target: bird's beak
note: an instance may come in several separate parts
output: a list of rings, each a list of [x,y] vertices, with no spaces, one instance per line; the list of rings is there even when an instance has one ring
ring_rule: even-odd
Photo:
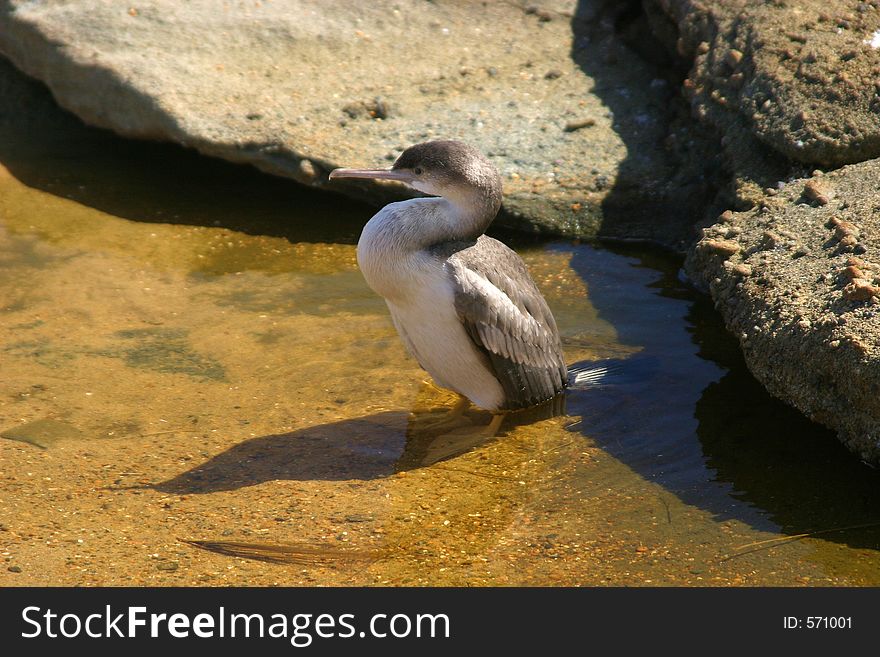
[[[393,180],[405,183],[410,183],[414,178],[413,173],[402,169],[398,170],[390,169],[386,170],[354,169],[339,168],[332,171],[329,175],[330,180],[341,178],[376,179],[387,180]]]

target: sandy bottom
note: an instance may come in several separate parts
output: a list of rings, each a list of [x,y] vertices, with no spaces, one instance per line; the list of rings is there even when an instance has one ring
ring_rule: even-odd
[[[383,302],[366,287],[357,269],[350,233],[337,242],[307,228],[328,223],[317,202],[297,211],[291,220],[304,223],[301,233],[243,232],[186,208],[180,216],[134,220],[23,182],[0,167],[0,434],[0,578],[0,585],[720,585],[879,584],[877,534],[871,527],[786,540],[795,534],[869,523],[872,499],[861,498],[864,514],[838,519],[821,515],[829,506],[795,473],[767,469],[790,450],[810,450],[799,435],[764,455],[766,420],[737,425],[749,412],[729,409],[746,385],[770,416],[788,412],[755,390],[741,366],[708,356],[699,332],[721,332],[718,324],[694,314],[694,299],[676,283],[667,259],[613,253],[578,244],[533,245],[520,249],[559,320],[569,363],[612,363],[606,378],[569,395],[569,416],[510,418],[498,439],[479,442],[433,440],[419,425],[454,399],[431,385],[398,341]],[[835,472],[836,501],[853,510],[844,488],[876,489],[877,479],[834,450],[833,439],[821,432],[819,455],[797,457]],[[475,410],[467,416],[474,425],[488,422],[487,414]],[[222,193],[212,209],[222,215]],[[816,514],[793,514],[802,505]]]

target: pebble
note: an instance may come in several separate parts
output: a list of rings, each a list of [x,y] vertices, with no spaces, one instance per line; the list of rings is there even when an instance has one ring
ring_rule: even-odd
[[[847,238],[852,238],[852,244],[854,245],[860,235],[860,230],[854,223],[836,217],[831,220],[831,225],[835,230],[835,237],[841,241]]]
[[[724,264],[725,268],[732,273],[744,277],[748,277],[752,275],[753,271],[751,266],[747,264],[743,263],[736,263],[736,264],[726,261]]]
[[[822,206],[827,205],[832,195],[830,188],[815,178],[807,181],[804,186],[803,195],[808,199],[817,203]]]
[[[849,256],[846,261],[846,266],[859,267],[859,268],[864,267],[871,267],[863,259],[853,256]]]
[[[772,248],[778,247],[784,244],[784,240],[781,236],[776,233],[768,230],[763,232],[762,236],[762,240],[765,246]]]
[[[362,115],[366,111],[362,103],[352,102],[343,106],[340,110],[351,118],[357,118]]]
[[[854,250],[854,248],[858,243],[856,237],[851,235],[849,235],[839,240],[839,246],[844,250]]]
[[[703,239],[698,243],[697,247],[702,250],[714,251],[715,252],[726,256],[730,256],[740,251],[741,247],[739,243],[731,240],[715,239]]]
[[[740,50],[732,49],[728,51],[725,57],[725,61],[731,68],[735,68],[739,64],[743,58],[743,54]]]
[[[353,119],[359,118],[366,115],[374,119],[384,119],[389,118],[392,114],[392,109],[388,102],[381,97],[376,97],[372,100],[367,102],[351,102],[344,105],[341,109],[347,116]]]
[[[845,286],[843,292],[846,299],[853,301],[870,301],[874,297],[880,297],[880,287],[874,285],[869,281],[863,278],[854,278],[849,284]]]
[[[525,13],[529,15],[535,15],[539,20],[539,22],[550,22],[553,18],[552,13],[535,5],[531,5],[525,8]]]
[[[19,566],[14,565],[12,566],[7,567],[7,571],[14,573],[21,573],[23,569]]]
[[[179,568],[179,564],[175,561],[167,561],[165,562],[159,562],[156,566],[157,569],[163,571],[175,571]]]
[[[844,274],[849,280],[862,279],[866,277],[859,267],[855,265],[848,265],[844,270]]]
[[[589,118],[584,119],[565,123],[564,132],[573,132],[579,130],[583,128],[590,127],[594,126],[596,123],[595,119]]]
[[[308,182],[314,180],[317,175],[317,171],[313,163],[309,159],[305,159],[300,160],[298,167],[301,174]]]
[[[345,521],[350,523],[354,523],[371,522],[375,520],[375,515],[370,514],[355,513],[357,514],[350,514],[345,516]]]
[[[385,119],[391,116],[391,109],[387,101],[380,97],[376,97],[371,104],[367,104],[367,108],[372,118],[381,119]]]

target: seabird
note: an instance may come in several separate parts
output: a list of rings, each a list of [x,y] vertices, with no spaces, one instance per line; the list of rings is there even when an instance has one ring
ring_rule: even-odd
[[[357,246],[357,261],[368,285],[386,300],[393,322],[408,351],[441,387],[455,391],[461,398],[440,425],[457,421],[471,402],[493,413],[492,421],[482,433],[492,437],[499,429],[505,412],[536,406],[557,396],[566,386],[567,375],[555,319],[520,257],[506,245],[484,234],[500,209],[502,197],[501,178],[495,166],[480,152],[463,142],[444,140],[417,144],[404,151],[389,170],[335,169],[328,178],[361,178],[399,181],[430,196],[385,205],[364,227]]]

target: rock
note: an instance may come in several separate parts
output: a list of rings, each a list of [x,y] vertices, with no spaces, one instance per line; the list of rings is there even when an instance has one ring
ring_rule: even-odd
[[[737,242],[729,240],[719,239],[704,239],[698,243],[697,248],[715,253],[725,258],[739,251],[741,247]]]
[[[662,145],[669,127],[671,89],[654,83],[658,73],[620,42],[613,29],[626,8],[610,0],[555,0],[525,9],[513,3],[453,3],[446,5],[405,0],[351,4],[345,11],[319,0],[217,4],[210,0],[146,0],[135,7],[91,0],[81,2],[0,0],[0,49],[18,68],[46,83],[59,103],[91,125],[108,128],[124,136],[177,142],[209,155],[250,164],[301,183],[380,203],[410,195],[398,186],[365,181],[328,185],[327,172],[338,166],[384,166],[407,145],[435,138],[459,138],[482,148],[502,171],[505,187],[505,213],[498,221],[523,230],[582,236],[602,235],[653,240],[681,249],[691,237],[692,206],[705,196],[705,161],[686,185],[676,178],[680,160]],[[565,128],[587,116],[595,123],[589,130]],[[601,190],[590,183],[599,177],[611,182]]]
[[[799,0],[795,2],[765,2],[761,0],[732,0],[712,3],[689,0],[650,0],[654,14],[663,14],[676,26],[677,41],[666,45],[693,63],[686,88],[691,97],[695,114],[727,132],[734,123],[742,126],[780,154],[795,161],[838,166],[880,156],[880,97],[877,93],[880,67],[880,11],[875,3],[863,3],[867,11],[853,11],[855,3],[829,3],[825,0]]]
[[[871,281],[863,278],[853,278],[850,283],[843,288],[844,295],[848,300],[855,301],[869,301],[874,302],[875,299],[880,299],[880,287],[873,285]]]
[[[813,178],[807,181],[804,186],[804,190],[803,194],[808,200],[813,201],[821,205],[826,205],[829,201],[832,195],[832,191],[818,179]]]
[[[803,193],[805,180],[795,180],[783,186],[769,204],[745,212],[733,213],[704,231],[704,236],[687,255],[686,272],[696,284],[710,292],[731,333],[738,336],[750,369],[771,393],[798,408],[809,417],[835,430],[844,443],[868,462],[880,464],[880,252],[880,206],[877,202],[877,182],[880,178],[880,160],[871,160],[824,174],[822,181],[836,192],[826,205],[811,204]],[[866,249],[862,256],[849,255],[840,245],[857,237]],[[786,236],[797,236],[798,247]],[[768,241],[768,232],[778,237]]]
[[[842,219],[839,217],[833,217],[830,222],[830,226],[834,229],[834,239],[841,241],[848,239],[857,240],[860,235],[861,231],[853,222]]]
[[[725,58],[726,63],[731,69],[735,69],[743,59],[743,53],[735,49],[731,49],[726,53]],[[709,49],[707,47],[706,51]]]

